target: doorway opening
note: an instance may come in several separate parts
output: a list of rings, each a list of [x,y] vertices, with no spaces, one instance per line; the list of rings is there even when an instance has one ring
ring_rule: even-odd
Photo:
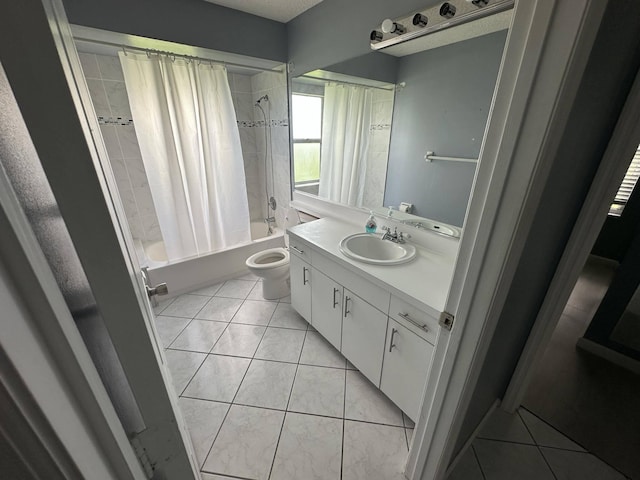
[[[540,360],[532,367],[531,380],[522,401],[522,406],[623,474],[632,478],[640,477],[640,463],[635,454],[639,447],[637,432],[640,428],[640,417],[636,407],[640,399],[640,385],[638,381],[640,350],[638,340],[640,333],[636,291],[640,282],[640,272],[637,267],[640,256],[640,193],[635,186],[639,176],[638,167],[640,154],[636,151],[602,228]]]

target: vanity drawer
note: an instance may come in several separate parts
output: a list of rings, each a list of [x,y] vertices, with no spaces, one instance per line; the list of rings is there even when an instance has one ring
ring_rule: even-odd
[[[289,253],[295,255],[308,263],[311,263],[311,247],[306,243],[302,241],[291,235],[289,237]]]
[[[397,321],[418,335],[432,344],[435,344],[436,338],[440,327],[437,319],[431,316],[402,299],[392,295],[390,304],[389,317]]]
[[[316,253],[313,258],[313,266],[320,271],[338,283],[348,288],[354,293],[367,302],[385,314],[388,312],[390,293],[382,288],[364,279],[360,276],[350,271],[325,257],[325,256]]]

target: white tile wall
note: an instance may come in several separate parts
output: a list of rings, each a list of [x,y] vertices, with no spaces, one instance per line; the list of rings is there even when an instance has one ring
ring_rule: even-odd
[[[80,59],[97,116],[114,123],[100,125],[111,165],[130,229],[133,237],[145,242],[161,241],[162,237],[134,127],[131,121],[131,112],[119,58],[112,56],[79,53]]]
[[[118,57],[81,53],[79,54],[97,116],[128,125],[115,124],[101,125],[102,133],[133,237],[146,242],[160,241],[162,237],[134,127],[130,121],[131,113],[121,67]],[[263,95],[268,94],[271,120],[283,125],[270,127],[272,137],[271,144],[275,184],[273,189],[269,178],[269,188],[275,196],[278,204],[276,215],[277,223],[283,225],[284,214],[290,200],[290,181],[288,103],[286,75],[282,73],[263,72],[252,76],[236,73],[227,74],[238,123],[243,155],[251,221],[262,221],[266,214],[265,175],[265,127],[254,124],[263,120],[261,113],[254,105],[257,99]]]
[[[262,72],[251,77],[251,84],[254,101],[266,94],[269,98],[269,103],[264,105],[265,110],[269,113],[273,124],[269,127],[271,132],[271,151],[273,166],[274,187],[269,174],[267,179],[270,191],[275,197],[277,204],[275,215],[277,224],[284,225],[284,218],[290,199],[290,161],[288,115],[288,94],[286,74],[275,72]],[[265,173],[264,165],[265,145],[264,127],[256,127],[256,138],[258,167],[260,190],[264,191]],[[262,121],[263,117],[259,109],[254,108],[254,122]],[[261,205],[262,216],[264,214],[264,205]],[[265,194],[261,193],[263,199]]]
[[[383,201],[386,178],[387,163],[388,157],[393,109],[394,92],[389,90],[373,89],[372,122],[374,128],[371,132],[369,148],[367,175],[367,188],[364,193],[363,204],[371,208],[379,206],[383,206]]]
[[[258,160],[256,138],[259,129],[251,126],[246,126],[241,123],[246,121],[250,124],[254,121],[255,109],[254,104],[258,97],[254,97],[251,88],[251,76],[235,73],[229,73],[228,77],[237,119],[239,123],[239,131],[243,154],[250,216],[253,221],[259,221],[265,217],[264,208],[264,188],[258,168]]]

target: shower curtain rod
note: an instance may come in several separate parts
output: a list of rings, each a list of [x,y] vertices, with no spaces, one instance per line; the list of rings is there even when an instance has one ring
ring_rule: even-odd
[[[368,88],[378,89],[382,90],[391,91],[395,90],[398,86],[393,86],[385,87],[366,85],[353,82],[349,82],[340,80],[332,80],[320,78],[308,75],[300,75],[300,77],[305,78],[324,81],[328,83],[336,83],[348,85],[358,86]]]
[[[132,46],[118,43],[73,36],[75,40],[114,47],[121,49],[126,52],[126,50],[133,50],[148,53],[165,55],[169,56],[201,61],[211,63],[217,63],[226,66],[232,66],[267,72],[282,73],[282,69],[280,68],[272,69],[224,61],[221,61],[203,57],[176,53],[168,51]]]

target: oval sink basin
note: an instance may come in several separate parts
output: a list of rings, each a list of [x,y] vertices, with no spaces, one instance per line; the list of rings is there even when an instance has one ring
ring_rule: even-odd
[[[416,248],[412,245],[395,243],[388,240],[384,240],[378,235],[366,233],[359,233],[345,237],[340,243],[339,247],[341,252],[348,257],[365,263],[381,265],[395,265],[405,263],[410,261],[416,256]]]

